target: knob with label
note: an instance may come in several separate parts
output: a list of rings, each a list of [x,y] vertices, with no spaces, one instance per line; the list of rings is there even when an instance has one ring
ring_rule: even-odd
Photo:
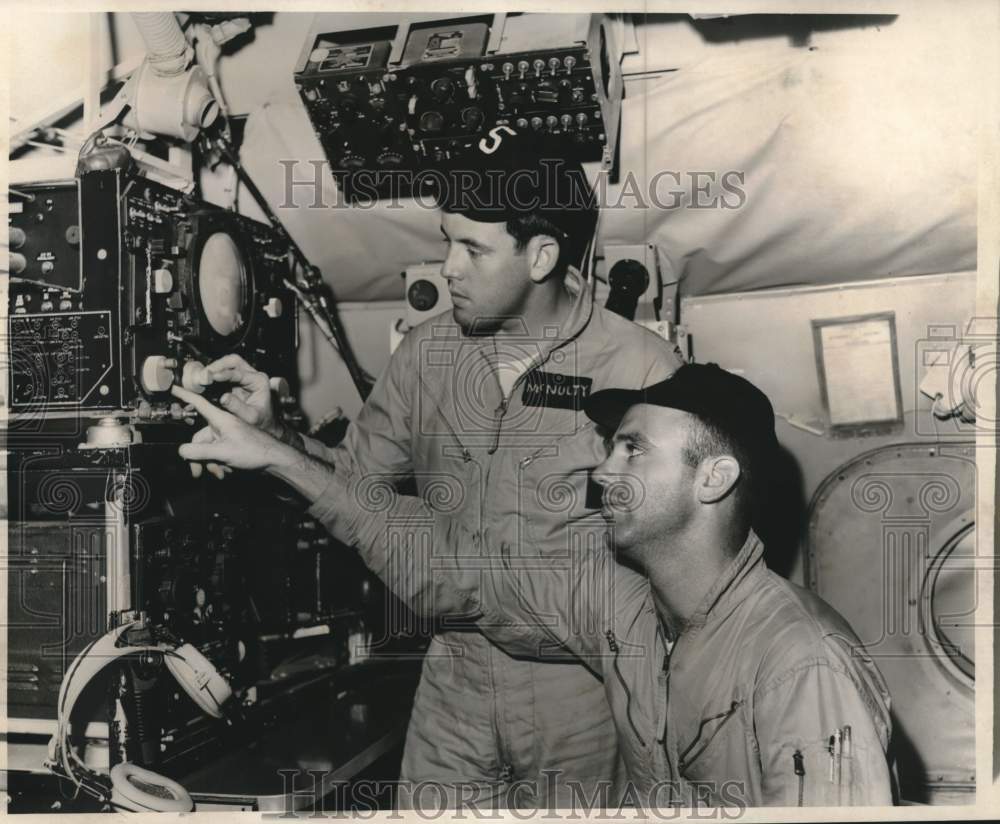
[[[434,110],[430,110],[423,113],[419,120],[419,127],[423,132],[434,133],[441,131],[444,127],[445,123],[445,117],[439,112]]]
[[[212,379],[205,373],[203,364],[195,360],[185,361],[182,371],[182,376],[181,385],[186,389],[197,394],[202,394]]]
[[[153,291],[157,294],[169,294],[173,289],[174,284],[172,274],[169,269],[163,268],[153,270]]]
[[[173,371],[177,366],[177,361],[162,355],[154,355],[146,358],[142,365],[140,377],[140,381],[143,388],[147,393],[162,392],[168,391],[175,381],[175,376]]]
[[[441,77],[433,80],[430,86],[432,94],[440,101],[444,102],[450,100],[454,92],[454,81],[449,77]]]
[[[289,382],[286,378],[279,376],[269,377],[269,388],[281,399],[289,398],[291,394]]]
[[[271,297],[266,303],[263,308],[264,313],[269,317],[273,319],[281,317],[283,313],[283,304],[279,297]]]

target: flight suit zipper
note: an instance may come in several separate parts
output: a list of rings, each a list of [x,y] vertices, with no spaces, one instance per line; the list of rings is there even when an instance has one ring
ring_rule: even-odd
[[[540,357],[538,361],[530,364],[516,377],[508,393],[504,394],[501,386],[501,401],[495,412],[497,421],[493,445],[488,451],[492,455],[498,449],[502,428],[503,420],[509,408],[510,400],[520,385],[530,373],[542,367],[548,360],[554,350],[550,350]]]
[[[500,768],[498,779],[505,784],[509,784],[513,781],[514,769],[510,761],[510,756],[506,749],[502,732],[502,725],[500,696],[495,677],[494,659],[495,653],[493,646],[489,644],[488,651],[488,661],[489,685],[493,704],[492,721],[497,757]]]
[[[495,651],[490,644],[488,655],[488,665],[491,691],[493,698],[493,723],[498,759],[501,765],[499,780],[507,784],[513,780],[514,772],[502,733],[502,720],[500,716],[500,702],[494,674],[494,659]],[[530,372],[542,366],[547,360],[551,353],[547,353],[536,362],[529,365],[515,380],[507,394],[496,380],[500,389],[501,400],[495,411],[496,425],[492,446],[488,449],[488,455],[493,456],[499,447],[504,419],[514,393]],[[485,521],[487,518],[487,491],[490,487],[490,482],[493,466],[492,456],[487,463],[481,495],[481,510]],[[533,455],[520,460],[522,468],[532,461]],[[535,454],[542,451],[542,446]]]
[[[459,437],[458,434],[446,415],[443,412],[432,387],[425,381],[421,377],[420,384],[430,392],[435,406],[438,410],[439,416],[447,428],[450,435],[457,445],[461,458],[465,464],[472,460],[472,454]]]
[[[495,659],[496,651],[490,643],[488,647],[488,667],[493,707],[492,720],[497,756],[500,765],[499,780],[506,785],[511,783],[514,772],[505,744],[501,714],[501,700],[495,676]],[[490,457],[486,460],[486,468],[480,494],[480,510],[485,522],[488,518],[488,493],[493,466],[493,457],[499,446],[503,419],[509,406],[509,397],[503,395],[501,386],[501,401],[495,412],[496,426],[493,442],[487,453]]]
[[[493,455],[497,450],[499,446],[503,420],[509,406],[509,395],[501,398],[500,404],[495,411],[496,423],[494,438],[492,445],[488,451],[488,454]]]
[[[662,743],[664,759],[670,774],[669,779],[672,783],[676,779],[674,767],[669,750],[669,699],[671,671],[670,666],[673,654],[679,639],[675,639],[673,645],[668,648],[663,633],[662,627],[658,626],[657,631],[664,648],[664,658],[661,673],[663,680],[663,706]]]
[[[646,742],[635,724],[632,717],[631,708],[632,697],[631,692],[620,670],[618,662],[619,646],[613,631],[608,629],[605,634],[609,649],[614,655],[613,664],[613,668],[618,679],[626,694],[626,716],[634,734],[644,749],[647,747]]]

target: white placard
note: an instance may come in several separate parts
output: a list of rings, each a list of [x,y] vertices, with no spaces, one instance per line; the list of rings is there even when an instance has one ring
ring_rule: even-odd
[[[895,348],[894,319],[890,314],[863,318],[815,322],[821,378],[831,426],[857,427],[868,424],[893,422],[900,419],[898,376]]]

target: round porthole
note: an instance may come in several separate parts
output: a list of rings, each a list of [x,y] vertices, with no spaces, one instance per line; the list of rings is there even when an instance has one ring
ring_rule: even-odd
[[[921,589],[921,613],[925,640],[936,661],[961,681],[971,687],[975,678],[975,612],[976,602],[975,531],[974,514],[971,510],[940,532],[936,552],[931,559]]]

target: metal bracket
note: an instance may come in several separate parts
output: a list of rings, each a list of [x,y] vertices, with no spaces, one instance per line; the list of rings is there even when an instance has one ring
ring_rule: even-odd
[[[388,56],[387,67],[396,67],[401,63],[403,54],[408,37],[412,21],[409,17],[404,17],[401,21],[395,37],[393,41],[389,57]]]
[[[503,37],[507,17],[507,13],[498,13],[494,15],[490,30],[489,39],[486,48],[486,54],[494,54],[500,49]]]

